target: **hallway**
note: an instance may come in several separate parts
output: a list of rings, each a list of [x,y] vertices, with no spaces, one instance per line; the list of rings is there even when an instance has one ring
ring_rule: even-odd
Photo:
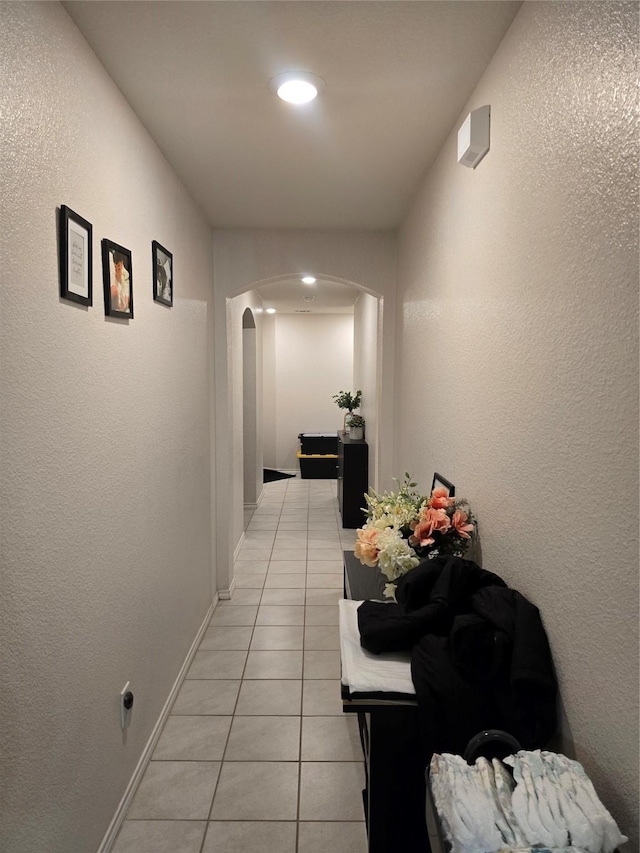
[[[335,480],[303,480],[296,478],[267,484],[259,507],[245,518],[246,534],[235,568],[236,589],[232,600],[219,602],[175,703],[115,845],[112,853],[322,853],[364,853],[366,845],[361,792],[365,782],[356,719],[343,714],[340,698],[340,673],[337,599],[342,596],[342,549],[353,547],[354,532],[341,530],[337,506]]]

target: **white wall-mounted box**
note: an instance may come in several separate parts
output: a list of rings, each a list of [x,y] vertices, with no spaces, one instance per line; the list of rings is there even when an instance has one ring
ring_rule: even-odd
[[[475,168],[489,150],[490,144],[490,105],[485,105],[471,112],[467,117],[458,132],[458,162],[468,167]]]

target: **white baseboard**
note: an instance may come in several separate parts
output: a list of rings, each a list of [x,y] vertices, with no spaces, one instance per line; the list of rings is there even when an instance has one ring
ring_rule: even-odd
[[[228,589],[219,590],[218,593],[220,600],[230,600],[235,590],[236,586],[235,578],[233,578],[230,585]]]
[[[264,485],[257,499],[256,503],[244,503],[244,511],[250,510],[255,511],[259,506],[265,494]]]
[[[218,593],[215,593],[212,602],[191,646],[159,716],[121,800],[99,847],[97,853],[110,853],[127,812],[150,760],[167,718],[180,689],[216,606],[218,602]]]
[[[234,551],[233,560],[234,564],[238,557],[241,548],[244,543],[245,539],[245,532],[243,531],[238,542]]]

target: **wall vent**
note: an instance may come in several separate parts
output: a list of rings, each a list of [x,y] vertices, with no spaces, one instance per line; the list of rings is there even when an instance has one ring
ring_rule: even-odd
[[[311,313],[311,310],[309,309],[295,309],[295,312],[293,313]]]

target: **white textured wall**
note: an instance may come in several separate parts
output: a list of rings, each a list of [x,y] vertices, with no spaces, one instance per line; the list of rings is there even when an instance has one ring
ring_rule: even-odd
[[[243,378],[243,451],[244,481],[243,500],[245,506],[256,506],[263,489],[263,464],[258,465],[258,445],[257,436],[258,416],[261,412],[262,394],[258,400],[257,383],[257,331],[253,320],[250,325],[244,322],[242,336]],[[249,316],[245,311],[245,317]]]
[[[422,188],[401,232],[395,468],[412,472],[426,488],[435,469],[451,479],[479,516],[484,567],[497,572],[539,606],[551,640],[566,716],[564,741],[584,763],[602,797],[637,849],[638,801],[638,269],[637,3],[531,2],[523,6],[467,106],[491,105],[491,151],[475,171],[456,164],[456,132],[451,134]]]
[[[0,729],[2,742],[0,848],[8,853],[93,853],[99,845],[211,601],[209,379],[207,330],[211,273],[211,231],[62,8],[56,3],[1,3],[0,7],[2,100],[0,197],[2,205],[0,379],[1,478]],[[94,227],[93,306],[89,310],[58,298],[56,207],[64,203],[88,219]],[[132,249],[135,320],[105,320],[99,247],[104,236]],[[175,299],[172,310],[152,302],[151,241],[157,239],[174,253]],[[136,696],[132,721],[125,740],[120,731],[119,693],[128,679]]]
[[[361,293],[354,307],[354,389],[362,390],[362,404],[358,412],[365,418],[365,435],[369,448],[369,484],[377,489],[378,456],[380,449],[378,437],[378,401],[381,396],[381,369],[382,333],[380,303],[378,299],[366,293]],[[381,398],[381,405],[385,406],[385,400]]]
[[[262,399],[263,390],[262,381],[262,300],[255,291],[248,291],[229,301],[226,319],[229,363],[230,386],[233,390],[231,397],[233,422],[234,426],[230,440],[218,453],[225,453],[225,458],[231,458],[234,478],[222,480],[221,485],[225,495],[224,506],[233,509],[231,524],[234,548],[240,540],[244,527],[244,476],[243,431],[244,379],[243,348],[243,314],[248,308],[252,311],[256,327],[256,460],[256,477],[259,470],[261,482],[263,464],[262,441],[263,420],[261,407],[258,402]],[[228,591],[230,583],[225,582],[225,574],[221,571],[218,575],[218,589],[225,593]],[[218,513],[225,510],[219,504],[217,509]]]
[[[353,390],[353,315],[296,315],[282,314],[276,316],[275,361],[277,467],[286,470],[300,469],[296,455],[299,448],[298,435],[302,432],[333,432],[342,428],[345,412],[337,407],[332,396],[342,390]]]
[[[262,401],[263,423],[263,443],[264,467],[277,469],[276,436],[276,378],[275,355],[275,327],[276,317],[272,315],[264,315],[262,319],[263,337],[262,357],[263,361],[263,397]]]

